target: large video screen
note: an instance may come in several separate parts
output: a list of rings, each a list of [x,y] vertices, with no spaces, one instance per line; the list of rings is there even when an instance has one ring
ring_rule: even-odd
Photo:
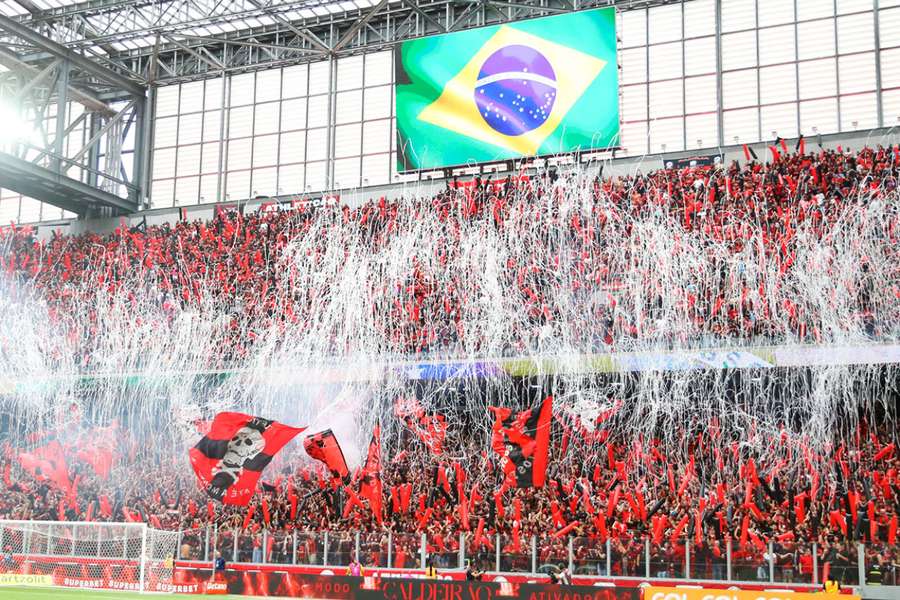
[[[619,127],[618,84],[614,7],[517,22],[407,41],[395,52],[397,139],[397,167],[399,171],[421,170],[530,156],[546,155],[617,146]]]

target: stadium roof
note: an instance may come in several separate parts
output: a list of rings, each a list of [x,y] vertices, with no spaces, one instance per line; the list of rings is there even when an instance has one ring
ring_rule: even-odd
[[[675,0],[230,0],[2,0],[0,13],[43,35],[142,84],[171,82],[210,77],[226,72],[270,67],[387,48],[403,39],[590,8],[615,5],[624,8],[681,1]],[[0,46],[6,45],[25,63],[37,62],[46,57],[0,29]]]

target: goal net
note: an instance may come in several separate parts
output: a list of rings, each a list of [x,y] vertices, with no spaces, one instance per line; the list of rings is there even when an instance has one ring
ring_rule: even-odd
[[[152,529],[142,523],[117,523],[18,521],[0,520],[0,584],[164,592],[172,591],[174,559],[179,533]]]

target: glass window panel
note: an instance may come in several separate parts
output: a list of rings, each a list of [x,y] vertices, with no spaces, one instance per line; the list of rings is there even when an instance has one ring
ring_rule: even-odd
[[[303,96],[307,95],[307,86],[308,68],[306,64],[284,68],[282,76],[282,97],[287,98],[291,98]]]
[[[759,30],[759,52],[761,65],[769,65],[773,64],[791,62],[795,60],[794,25],[789,25],[785,26],[775,27]]]
[[[697,113],[711,111],[715,111],[717,99],[716,88],[716,78],[713,74],[708,76],[689,78],[685,80],[685,86],[686,114]]]
[[[380,86],[378,87],[366,88],[364,95],[365,100],[363,109],[364,111],[364,118],[367,120],[390,117],[392,98],[391,96],[392,90],[391,86]]]
[[[221,139],[222,132],[221,127],[221,112],[219,109],[203,113],[203,141],[211,141]]]
[[[354,91],[341,92],[337,94],[336,101],[336,124],[359,122],[362,118],[362,90],[352,90]]]
[[[363,56],[361,55],[338,59],[337,70],[337,90],[340,91],[361,88],[362,84]]]
[[[648,150],[647,141],[647,122],[643,121],[631,123],[623,123],[620,132],[620,145],[624,148],[627,155],[632,156],[637,156],[645,154]]]
[[[198,112],[202,110],[204,97],[204,81],[186,83],[181,86],[180,105],[180,113]]]
[[[854,12],[867,11],[871,11],[873,7],[873,3],[872,0],[837,0],[837,12],[839,15]],[[879,3],[880,7],[883,3]],[[871,20],[871,15],[869,17]]]
[[[304,186],[303,180],[304,174],[304,164],[291,165],[281,166],[278,171],[278,183],[279,193],[288,194],[294,194],[303,192]]]
[[[250,198],[250,186],[251,172],[248,170],[231,172],[227,173],[225,182],[226,188],[226,200],[240,200]]]
[[[169,149],[158,150],[153,153],[153,179],[167,179],[175,176],[175,165],[176,151],[173,147]]]
[[[882,8],[900,6],[900,0],[880,0],[879,3],[880,8]]]
[[[833,133],[838,131],[837,108],[837,102],[835,98],[829,98],[827,99],[815,100],[800,103],[800,110],[801,130],[805,132],[811,132],[815,126],[817,133]]]
[[[900,8],[888,10],[880,10],[879,27],[880,44],[882,48],[895,47],[900,46]]]
[[[217,195],[218,189],[218,175],[208,175],[200,177],[199,199],[199,203],[209,203],[218,201]]]
[[[256,83],[256,95],[255,102],[260,103],[277,100],[281,97],[281,69],[271,69],[257,72]]]
[[[687,142],[690,147],[708,147],[717,145],[718,130],[717,127],[717,116],[714,112],[710,114],[696,115],[686,117],[685,123],[687,134]]]
[[[873,90],[876,88],[874,52],[840,57],[839,62],[840,91],[843,95]]]
[[[178,147],[177,158],[177,173],[178,177],[196,175],[200,173],[201,165],[201,144]]]
[[[164,180],[153,181],[151,189],[151,204],[155,207],[163,207],[172,206],[174,194],[174,179],[166,179]]]
[[[309,94],[320,94],[328,92],[329,75],[328,70],[329,66],[327,60],[309,64]]]
[[[255,108],[254,135],[273,133],[279,131],[279,113],[280,107],[278,102],[273,103],[257,104]]]
[[[840,54],[865,51],[874,49],[874,24],[871,12],[854,15],[838,17],[838,50]]]
[[[251,105],[229,110],[228,137],[231,138],[246,137],[252,135],[253,117],[254,112]]]
[[[794,22],[794,7],[793,2],[782,0],[758,0],[758,18],[760,27],[764,27]]]
[[[203,113],[192,113],[194,114],[183,115],[179,117],[178,132],[178,145],[197,143],[201,141],[201,133],[203,118]]]
[[[351,156],[355,156],[360,154],[361,142],[360,135],[361,129],[359,124],[352,124],[339,126],[335,127],[335,157],[339,158]]]
[[[279,162],[282,164],[289,163],[302,162],[305,157],[305,153],[306,131],[299,131],[282,133],[280,137],[280,155]]]
[[[761,110],[762,128],[763,134],[768,137],[774,130],[780,137],[789,138],[797,137],[797,107],[796,103],[789,103],[765,107]]]
[[[681,4],[673,4],[671,5],[649,8],[649,43],[653,44],[678,40],[682,38],[682,25]]]
[[[389,183],[390,173],[390,154],[377,154],[379,155],[365,156],[362,159],[362,185],[383,185]]]
[[[380,85],[392,84],[393,56],[391,51],[371,53],[365,55],[365,86],[369,87]]]
[[[834,11],[833,2],[818,0],[797,0],[797,16],[799,21],[815,19],[825,17],[829,17],[834,15]]]
[[[365,122],[363,126],[363,138],[362,153],[368,154],[388,152],[390,148],[391,128],[391,123],[388,118],[383,120]]]
[[[885,88],[900,87],[900,48],[881,52],[881,65],[882,87]]]
[[[835,62],[834,58],[799,63],[799,84],[800,98],[805,99],[836,95]]]
[[[849,96],[842,96],[840,100],[841,120],[841,127],[843,131],[856,130],[864,130],[874,128],[878,126],[877,114],[877,101],[874,93],[868,93],[866,94],[856,94]]]
[[[650,80],[655,81],[665,79],[679,78],[683,76],[682,65],[682,47],[681,42],[676,42],[657,45],[649,48],[650,58]]]
[[[723,124],[724,138],[729,144],[737,138],[736,143],[747,143],[759,141],[758,112],[757,108],[744,109],[727,111],[723,112]]]
[[[38,201],[32,198],[22,197],[19,212],[19,222],[23,223],[32,222],[38,222],[41,218],[41,202]]]
[[[178,113],[179,94],[180,86],[176,85],[158,87],[156,94],[156,117],[162,117],[174,115]]]
[[[306,158],[311,161],[321,160],[325,160],[327,153],[327,131],[323,128],[318,129],[313,129],[309,130],[307,135]]]
[[[190,205],[198,203],[199,193],[199,177],[186,177],[184,178],[178,178],[175,183],[175,199],[174,203],[176,206],[181,205]]]
[[[900,89],[896,90],[884,91],[882,94],[883,122],[885,127],[895,127],[900,126]]]
[[[17,222],[19,210],[20,198],[13,198],[11,199],[5,199],[0,202],[0,222],[7,224],[11,222]]]
[[[254,101],[255,73],[247,73],[245,74],[235,75],[231,77],[230,98],[230,106],[238,106],[252,104]]]
[[[352,158],[335,160],[334,169],[334,186],[336,189],[360,187],[360,157],[354,157]]]
[[[756,25],[755,4],[755,0],[724,0],[722,3],[722,31],[727,32],[754,28]]]
[[[650,119],[661,117],[679,115],[683,114],[683,103],[682,90],[683,80],[679,80],[653,83],[650,84],[649,89],[650,98],[649,107]]]
[[[254,169],[252,172],[252,197],[261,196],[270,196],[278,194],[277,185],[277,167],[268,167],[270,168]]]
[[[832,55],[835,54],[834,42],[834,22],[831,18],[826,20],[816,21],[798,24],[798,37],[799,43],[798,56],[800,60]]]
[[[220,147],[218,142],[214,143],[202,144],[201,159],[201,173],[218,173],[220,169],[219,162]]]
[[[313,162],[306,165],[306,190],[317,191],[325,189],[326,173],[326,164],[323,162]]]
[[[177,144],[177,117],[168,117],[164,118],[159,118],[155,120],[154,145],[157,148],[173,146]]]
[[[328,100],[327,96],[315,96],[308,99],[308,128],[327,126],[328,122]]]
[[[286,131],[304,129],[306,125],[306,118],[307,102],[306,98],[299,98],[282,101],[281,105],[281,118],[280,131]]]
[[[685,75],[698,75],[702,74],[715,73],[716,69],[716,59],[715,38],[711,37],[707,37],[694,40],[689,40],[685,42]]]
[[[218,109],[222,107],[222,88],[223,78],[221,77],[220,77],[204,81],[205,90],[204,101],[204,110]]]
[[[253,167],[272,166],[277,163],[278,141],[279,136],[276,134],[254,138],[253,155]]]
[[[625,121],[646,120],[647,116],[647,85],[633,85],[631,86],[624,86],[621,88],[622,106],[622,119]]]
[[[757,78],[755,69],[725,73],[722,78],[723,96],[723,107],[726,109],[757,105],[758,103],[757,90]]]
[[[697,37],[705,35],[713,35],[715,32],[715,5],[713,0],[697,0],[684,3],[685,37]]]
[[[242,139],[228,141],[227,164],[227,170],[249,169],[251,165],[251,160],[252,138],[246,138]]]
[[[621,34],[622,40],[622,47],[628,47],[640,46],[646,44],[646,9],[621,12],[622,20]]]
[[[756,64],[756,31],[748,31],[739,33],[724,35],[722,37],[722,60],[723,70],[733,70],[757,65]]]
[[[620,52],[620,59],[622,67],[621,74],[623,84],[646,82],[647,78],[647,50],[644,46],[639,48],[624,50]]]
[[[650,123],[650,152],[670,152],[684,149],[684,141],[683,118],[673,118],[671,119],[658,119]]]
[[[779,65],[760,69],[760,103],[765,104],[777,103],[796,100],[796,72],[794,63],[786,65]]]

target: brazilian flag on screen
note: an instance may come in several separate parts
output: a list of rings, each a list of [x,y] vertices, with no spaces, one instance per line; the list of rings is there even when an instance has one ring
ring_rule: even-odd
[[[528,156],[546,155],[613,146],[618,142],[619,120],[615,20],[615,9],[608,8],[543,18],[403,42],[396,57],[397,167],[402,171],[436,168]]]

